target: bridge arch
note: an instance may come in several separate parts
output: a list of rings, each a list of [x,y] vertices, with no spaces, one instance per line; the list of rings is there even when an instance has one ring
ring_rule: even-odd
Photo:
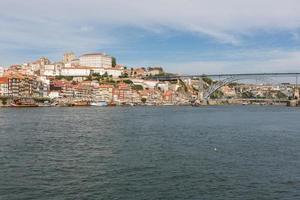
[[[274,81],[272,78],[264,76],[253,77],[245,76],[246,77],[240,76],[233,76],[226,78],[217,82],[216,83],[211,85],[208,89],[208,90],[204,92],[203,97],[206,100],[208,100],[212,94],[221,88],[231,83],[242,80],[259,80],[264,82],[268,81],[275,82],[278,84],[278,82]]]

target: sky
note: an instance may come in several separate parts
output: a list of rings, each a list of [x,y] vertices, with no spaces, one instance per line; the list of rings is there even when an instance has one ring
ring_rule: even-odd
[[[84,53],[95,52],[105,52],[116,57],[118,63],[133,67],[138,66],[161,66],[170,72],[187,74],[240,73],[278,72],[300,72],[300,0],[294,0],[137,0],[7,0],[0,0],[0,66],[6,66],[33,61],[43,56],[49,57],[51,61],[60,61],[64,52],[73,51],[78,56]]]

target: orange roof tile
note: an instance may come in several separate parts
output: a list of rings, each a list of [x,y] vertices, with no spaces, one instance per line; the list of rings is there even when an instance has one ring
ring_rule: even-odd
[[[8,82],[8,78],[6,77],[0,77],[0,84],[7,84]]]
[[[104,85],[100,85],[99,88],[113,88],[115,86],[107,84],[102,84]]]

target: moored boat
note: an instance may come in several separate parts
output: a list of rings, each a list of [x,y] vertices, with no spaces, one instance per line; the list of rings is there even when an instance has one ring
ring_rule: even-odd
[[[174,106],[176,104],[168,103],[165,103],[161,105],[165,106]]]
[[[108,106],[107,102],[103,101],[98,101],[94,102],[91,102],[90,105],[93,106],[104,107]]]
[[[17,99],[13,101],[10,105],[12,107],[38,107],[38,105],[34,100],[30,99]]]
[[[112,102],[107,105],[110,107],[114,107],[118,104]]]
[[[76,101],[72,104],[75,106],[89,106],[89,103],[86,101]]]

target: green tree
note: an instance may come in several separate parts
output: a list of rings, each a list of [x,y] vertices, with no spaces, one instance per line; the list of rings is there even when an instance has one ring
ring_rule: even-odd
[[[55,79],[60,80],[64,80],[62,79],[70,81],[73,80],[73,76],[56,76]]]
[[[141,98],[142,103],[145,104],[147,100],[147,99],[143,97],[144,98]]]
[[[6,97],[2,97],[0,98],[1,100],[3,105],[6,105],[8,100],[8,98]]]
[[[99,73],[94,73],[91,75],[97,77],[101,76]]]
[[[102,77],[108,77],[108,73],[106,72],[105,72]]]
[[[255,96],[251,91],[247,91],[242,93],[242,98],[255,98]]]
[[[92,75],[90,75],[85,79],[88,81],[92,81],[93,79]]]
[[[202,80],[209,85],[212,85],[213,84],[213,80],[207,77],[203,77]]]
[[[215,91],[211,96],[210,95],[211,99],[216,99],[220,98],[224,96],[223,92],[222,92],[219,90]]]
[[[128,75],[129,74],[125,73],[120,76],[118,77],[121,78],[128,78]]]
[[[236,82],[231,82],[233,83],[229,83],[228,86],[230,87],[234,87],[238,85],[238,83]]]
[[[115,67],[117,64],[116,58],[114,57],[112,57],[112,67]]]
[[[276,95],[276,97],[280,99],[284,99],[287,98],[287,94],[286,96],[283,92],[279,91],[278,91]]]
[[[138,90],[143,90],[144,89],[142,85],[132,85],[132,89],[135,90],[140,91]]]
[[[128,79],[129,80],[124,80],[123,82],[127,84],[133,84],[133,82],[132,81]]]

